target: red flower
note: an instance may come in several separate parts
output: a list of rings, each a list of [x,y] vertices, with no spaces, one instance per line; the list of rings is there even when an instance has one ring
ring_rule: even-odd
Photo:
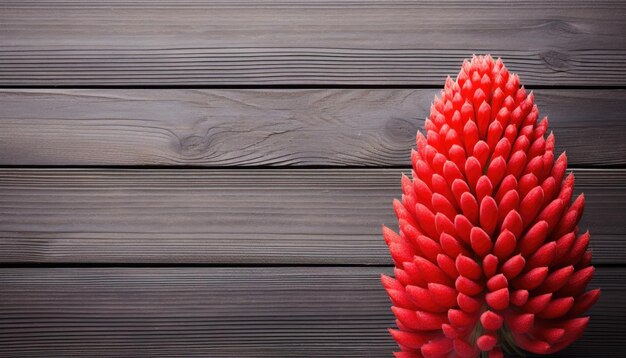
[[[391,299],[398,329],[389,330],[401,349],[395,357],[474,357],[478,356],[503,357],[503,351],[517,351],[517,347],[534,353],[547,354],[563,349],[582,335],[590,317],[580,317],[599,297],[599,290],[585,291],[594,271],[588,249],[589,233],[579,234],[577,225],[583,212],[584,198],[582,194],[571,203],[574,180],[573,173],[566,177],[567,158],[564,152],[554,161],[554,135],[545,136],[548,124],[547,117],[537,122],[539,112],[532,92],[527,94],[517,75],[509,73],[499,58],[496,62],[489,55],[465,61],[456,81],[448,78],[440,98],[436,97],[425,125],[426,136],[417,133],[417,151],[412,151],[413,179],[402,176],[402,201],[395,200],[393,205],[399,221],[400,235],[383,226],[383,234],[395,264],[395,278],[383,276],[382,282]]]

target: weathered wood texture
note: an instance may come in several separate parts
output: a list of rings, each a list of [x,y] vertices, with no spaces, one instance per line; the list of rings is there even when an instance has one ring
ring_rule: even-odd
[[[392,264],[380,232],[382,223],[396,227],[391,201],[400,195],[400,169],[295,170],[71,170],[3,169],[0,173],[0,262],[89,262],[228,263],[335,264]],[[626,170],[576,170],[576,192],[585,191],[586,209],[580,227],[591,231],[595,263],[626,263],[626,222],[622,219],[626,206]]]
[[[0,273],[0,356],[153,356],[268,357],[304,357],[321,356],[344,357],[389,357],[392,350],[397,349],[385,329],[394,326],[389,301],[379,282],[380,273],[390,273],[390,268],[285,267],[281,268],[48,268],[3,268]],[[554,356],[565,357],[622,357],[625,349],[626,291],[623,285],[626,275],[625,268],[603,267],[597,270],[591,286],[603,288],[602,298],[591,311],[592,319],[584,337],[568,349]]]
[[[581,228],[590,229],[597,272],[591,286],[604,289],[584,338],[555,357],[622,357],[626,348],[626,168],[626,50],[626,2],[573,0],[508,2],[408,0],[294,0],[123,1],[9,0],[0,3],[0,357],[183,356],[214,357],[387,357],[396,347],[385,329],[394,325],[387,297],[379,282],[380,272],[391,273],[391,260],[380,234],[381,223],[396,227],[391,201],[400,195],[400,174],[409,164],[410,149],[435,94],[447,75],[456,75],[462,60],[475,52],[502,56],[510,70],[519,73],[523,84],[534,88],[541,115],[549,115],[559,151],[568,150],[569,166],[576,168],[577,192],[585,191],[587,204]]]
[[[440,85],[447,74],[456,74],[461,60],[476,52],[490,52],[505,59],[510,69],[520,73],[527,85],[626,86],[626,4],[622,1],[550,1],[534,0],[521,2],[437,1],[395,1],[363,0],[346,2],[261,0],[228,2],[220,0],[206,1],[159,1],[106,2],[90,0],[86,1],[4,1],[0,10],[0,44],[0,86],[103,85],[159,86],[166,85],[222,85],[347,84]]]
[[[151,90],[0,90],[0,165],[184,165],[217,166],[302,165],[344,166],[406,166],[410,164],[410,148],[414,147],[416,130],[423,129],[423,120],[429,113],[430,105],[437,90]],[[557,152],[567,150],[570,165],[605,166],[626,164],[626,90],[536,90],[536,100],[542,115],[548,115],[557,140]]]

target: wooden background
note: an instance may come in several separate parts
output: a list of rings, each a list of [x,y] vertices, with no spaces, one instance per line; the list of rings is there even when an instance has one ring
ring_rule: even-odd
[[[410,149],[435,94],[449,74],[456,74],[464,57],[488,52],[503,59],[528,88],[535,90],[541,114],[548,114],[559,152],[566,149],[577,178],[576,191],[585,191],[588,205],[581,225],[591,230],[596,274],[591,286],[604,289],[585,337],[557,357],[622,357],[626,349],[626,41],[626,3],[622,1],[526,1],[520,2],[339,0],[255,0],[13,1],[0,4],[0,357],[134,356],[272,357],[389,357],[395,346],[385,329],[394,322],[378,275],[391,271],[391,261],[379,231],[382,223],[395,226],[391,200],[400,195],[400,173],[408,171]]]

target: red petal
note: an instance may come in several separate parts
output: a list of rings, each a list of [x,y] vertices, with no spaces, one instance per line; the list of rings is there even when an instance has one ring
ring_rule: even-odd
[[[452,183],[457,179],[463,179],[463,175],[455,163],[449,160],[447,160],[444,165],[443,171],[444,175],[445,178],[448,183],[448,185],[452,186]]]
[[[448,312],[448,319],[453,327],[464,327],[469,326],[474,324],[476,320],[474,316],[467,313],[463,311],[456,309],[449,309]]]
[[[473,313],[478,311],[482,306],[482,303],[477,299],[473,297],[467,295],[463,293],[459,293],[457,297],[457,303],[462,310],[469,313]]]
[[[539,183],[537,177],[533,174],[531,173],[523,175],[519,180],[518,185],[518,190],[520,194],[520,195],[523,199],[532,189],[537,188]]]
[[[527,159],[526,153],[522,150],[518,150],[512,154],[507,166],[506,173],[512,175],[517,178],[521,178],[520,177],[525,167]]]
[[[448,308],[441,305],[434,300],[427,289],[422,287],[409,285],[410,286],[406,286],[406,292],[415,306],[421,310],[431,312],[441,313],[446,311]],[[403,306],[396,306],[399,307],[405,307]]]
[[[464,340],[459,338],[456,338],[453,343],[456,356],[463,358],[471,358],[475,356],[476,356],[477,352],[474,347],[468,343]]]
[[[502,198],[498,205],[498,220],[500,225],[504,219],[509,212],[513,210],[517,210],[519,206],[519,195],[516,190],[509,190]]]
[[[495,275],[498,267],[498,263],[499,261],[498,259],[495,255],[491,254],[487,254],[483,260],[482,270],[486,277],[489,278]]]
[[[412,261],[414,254],[413,250],[409,246],[396,243],[392,243],[389,247],[390,253],[397,267],[403,267],[405,262],[409,262]]]
[[[453,349],[452,341],[447,338],[442,338],[437,340],[434,340],[426,344],[421,347],[421,351],[425,358],[438,358],[449,352]]]
[[[439,304],[447,307],[451,307],[455,306],[456,302],[457,292],[454,288],[444,285],[435,283],[428,283],[428,289],[433,300]]]
[[[470,236],[470,240],[472,248],[479,256],[483,257],[487,254],[491,252],[492,246],[492,242],[489,235],[485,231],[478,227],[471,228]]]
[[[485,168],[487,163],[488,158],[490,153],[490,149],[486,142],[482,140],[480,140],[475,144],[472,155],[478,160],[481,165],[482,168]]]
[[[539,221],[531,227],[521,239],[519,242],[519,249],[521,254],[526,257],[530,256],[533,253],[542,245],[546,238],[548,234],[548,223],[545,221]]]
[[[465,147],[465,151],[469,154],[472,154],[474,149],[475,144],[479,141],[479,131],[478,127],[474,121],[467,121],[464,126],[463,131],[463,135]]]
[[[453,339],[459,336],[456,328],[453,327],[449,324],[442,324],[442,330],[444,334],[447,338]]]
[[[419,349],[423,345],[429,342],[433,337],[433,335],[429,333],[413,332],[409,332],[392,329],[388,329],[388,330],[396,342],[404,346],[414,349]]]
[[[486,138],[487,136],[488,127],[491,116],[491,108],[487,102],[483,102],[479,107],[477,114],[477,121],[479,132],[481,138]]]
[[[538,213],[541,208],[541,204],[543,201],[543,189],[540,187],[535,187],[523,198],[520,204],[520,211],[519,213],[525,226],[531,223],[532,220],[536,217]]]
[[[393,306],[392,310],[397,318],[406,326],[413,330],[420,331],[424,331],[440,329],[441,325],[447,322],[447,318],[442,314],[438,314],[421,311],[413,311]]]
[[[482,174],[482,168],[479,161],[474,157],[468,157],[465,163],[465,174],[470,188],[474,189],[478,181]]]
[[[455,282],[455,288],[460,292],[465,294],[469,296],[473,296],[477,295],[482,292],[483,288],[480,284],[468,278],[463,276],[459,276]]]
[[[548,293],[546,294],[540,295],[530,298],[527,303],[523,307],[526,312],[533,313],[537,313],[543,310],[550,302],[552,297],[552,293]]]
[[[396,306],[411,309],[417,308],[409,297],[406,293],[404,287],[400,290],[391,289],[387,288],[386,290],[388,294],[393,305]]]
[[[495,310],[503,310],[507,308],[509,304],[509,292],[508,288],[503,288],[496,291],[490,292],[486,294],[486,301],[489,306]]]
[[[552,300],[542,311],[537,314],[538,317],[545,319],[553,319],[558,318],[563,316],[573,307],[574,303],[574,297],[564,297]]]
[[[491,291],[495,291],[503,288],[507,288],[508,286],[508,281],[504,275],[503,274],[499,274],[490,278],[487,282],[487,288]]]
[[[476,342],[478,348],[482,351],[489,351],[493,349],[497,343],[497,338],[492,335],[483,335],[479,337],[478,338]]]
[[[584,290],[591,279],[595,271],[595,268],[591,266],[585,268],[574,273],[570,278],[566,285],[559,290],[559,294],[565,296],[577,296],[583,293]]]
[[[491,196],[493,191],[493,186],[491,182],[487,176],[483,175],[478,179],[475,190],[476,195],[478,202],[482,201],[483,198],[487,196]]]
[[[413,183],[415,191],[417,201],[422,204],[427,206],[430,209],[432,209],[431,204],[433,194],[428,185],[423,181],[419,178],[415,178]]]
[[[402,289],[404,288],[402,284],[400,284],[397,280],[393,278],[383,274],[382,276],[381,274],[381,281],[383,285],[385,288],[398,289]]]
[[[536,288],[543,283],[549,271],[547,267],[542,267],[538,268],[535,268],[515,279],[512,283],[513,287],[517,289],[521,289],[532,290]]]
[[[548,177],[542,182],[541,186],[544,192],[544,198],[543,205],[546,206],[554,200],[555,198],[557,187],[557,185],[553,177]],[[539,217],[540,219],[541,220],[545,220],[541,213]],[[552,229],[555,226],[551,226]],[[544,211],[546,210],[545,208]]]
[[[494,255],[496,255],[500,261],[504,261],[504,260],[508,259],[515,249],[516,245],[516,239],[514,235],[508,230],[503,230],[498,237],[495,242],[493,250]]]
[[[495,157],[509,158],[512,146],[510,141],[506,138],[501,138],[496,144],[493,151],[492,156]],[[489,143],[487,144],[491,147]],[[506,160],[505,163],[506,165]]]
[[[544,281],[535,291],[537,293],[543,293],[554,292],[565,286],[570,278],[574,272],[574,266],[567,266],[560,269],[554,271],[549,274]]]
[[[528,269],[545,266],[550,266],[556,258],[557,246],[556,242],[552,241],[544,245],[535,252],[527,262],[526,267]]]
[[[521,334],[528,332],[532,328],[534,324],[534,314],[528,313],[521,313],[509,312],[505,319],[507,325],[513,332]]]
[[[472,259],[463,255],[459,255],[456,260],[456,267],[460,275],[467,277],[473,280],[479,280],[482,276],[482,270],[478,263]]]
[[[492,235],[494,232],[497,224],[498,218],[498,208],[496,202],[491,196],[487,196],[483,198],[480,204],[480,224],[482,228],[488,235]]]
[[[417,217],[419,221],[419,225],[425,232],[428,236],[433,237],[438,237],[438,235],[435,224],[435,216],[427,207],[422,204],[418,203],[415,208],[416,213],[416,217]]]
[[[600,289],[596,289],[587,292],[577,298],[575,304],[568,313],[568,316],[575,317],[587,311],[592,305],[596,303],[599,298],[600,294]]]
[[[456,165],[459,170],[464,171],[465,165],[466,155],[465,151],[462,146],[455,144],[450,147],[450,148],[448,152],[450,160],[452,160]]]
[[[525,259],[519,254],[514,256],[505,262],[501,267],[501,271],[508,280],[510,280],[516,277],[521,273],[525,266]]]
[[[508,230],[513,234],[516,238],[519,237],[523,229],[523,225],[522,218],[518,212],[513,210],[507,214],[503,221],[501,227],[501,231]]]
[[[578,237],[568,255],[564,263],[567,264],[574,264],[580,260],[586,251],[588,247],[590,238],[588,232],[585,232],[584,234]]]
[[[502,327],[503,321],[503,317],[497,314],[492,311],[487,310],[481,315],[480,320],[483,327],[488,330],[496,330]]]
[[[565,235],[556,240],[556,255],[554,264],[562,263],[567,259],[576,239],[575,233],[569,233]]]
[[[546,353],[552,353],[560,350],[568,346],[582,335],[588,323],[589,317],[582,317],[584,318],[573,319],[566,322],[563,326],[563,328],[566,332],[564,339],[557,343],[552,346]]]
[[[471,244],[471,238],[470,236],[473,226],[465,216],[461,215],[456,215],[454,222],[455,229],[458,234],[459,238],[460,238],[467,244]]]
[[[430,238],[425,236],[419,236],[416,241],[421,251],[423,257],[427,258],[430,262],[435,262],[438,254],[442,253],[442,249],[441,249],[440,245]]]
[[[538,216],[537,221],[542,220],[547,222],[549,228],[548,231],[553,230],[556,226],[561,216],[563,210],[565,206],[563,201],[561,199],[557,198],[547,205]]]
[[[529,296],[529,292],[526,290],[516,290],[511,293],[510,298],[510,302],[514,305],[520,307],[524,305],[528,300]]]
[[[503,197],[508,191],[517,189],[517,183],[518,185],[516,178],[512,175],[507,175],[502,181],[500,184],[498,191],[495,198],[498,203],[501,203]]]
[[[441,247],[446,254],[452,258],[455,258],[461,254],[468,256],[470,255],[469,251],[465,249],[457,239],[450,235],[445,233],[440,235],[440,243]]]
[[[392,230],[387,227],[383,225],[382,229],[383,233],[383,237],[388,246],[392,243],[397,243],[402,241],[399,235]]]
[[[438,212],[435,216],[435,225],[437,233],[440,235],[443,233],[446,233],[456,237],[457,233],[454,223],[443,214],[439,213]]]
[[[442,213],[452,220],[458,214],[451,202],[442,195],[438,193],[434,193],[432,198],[432,202],[433,210],[438,213]]]
[[[546,354],[550,348],[550,345],[546,342],[536,339],[532,339],[524,335],[518,335],[514,334],[513,336],[516,344],[523,349],[533,353],[540,354]]]
[[[504,131],[504,129],[501,123],[497,121],[493,121],[489,126],[487,132],[487,144],[490,148],[494,148],[494,153],[496,146],[500,140]],[[506,168],[506,162],[504,162],[504,168]]]
[[[493,185],[497,186],[503,178],[506,173],[507,165],[505,160],[501,157],[496,157],[498,158],[493,159],[489,165],[488,164],[487,175]]]
[[[554,344],[555,343],[563,338],[566,332],[564,329],[560,328],[538,327],[535,327],[532,332],[532,335],[540,339],[545,341],[550,344]]]
[[[449,277],[438,267],[429,261],[421,257],[416,256],[413,261],[417,268],[426,282],[432,282],[451,285],[452,283]]]
[[[479,208],[478,203],[474,196],[470,192],[466,192],[461,195],[460,202],[460,206],[462,210],[463,214],[471,223],[477,224],[479,216]]]
[[[415,220],[413,216],[403,205],[399,200],[395,199],[393,203],[394,210],[398,219],[402,219],[405,220],[411,224],[415,226],[417,226],[417,222]]]
[[[459,179],[455,179],[452,183],[451,189],[457,202],[460,206],[461,200],[461,196],[465,193],[469,193],[470,189],[466,181]]]
[[[453,260],[448,256],[444,254],[439,254],[437,257],[437,263],[440,268],[448,277],[452,279],[456,278],[459,274],[457,270],[456,269],[454,260]]]

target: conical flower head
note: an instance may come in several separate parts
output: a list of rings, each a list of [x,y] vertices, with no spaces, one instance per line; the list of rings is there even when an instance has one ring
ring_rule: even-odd
[[[556,352],[567,346],[582,335],[590,317],[581,317],[599,298],[599,290],[585,291],[594,271],[588,249],[589,233],[580,233],[577,225],[583,212],[584,195],[572,199],[574,180],[573,173],[566,176],[567,158],[565,153],[554,159],[554,135],[547,135],[548,120],[539,116],[533,93],[527,93],[516,74],[509,73],[500,59],[495,61],[488,55],[465,60],[456,80],[448,78],[439,98],[435,97],[424,133],[417,133],[417,150],[412,152],[412,179],[402,176],[402,200],[393,201],[399,224],[399,234],[383,226],[383,235],[395,264],[395,278],[383,276],[382,281],[391,299],[398,329],[389,330],[401,349],[395,357],[501,357],[503,352],[524,350],[541,354]]]

